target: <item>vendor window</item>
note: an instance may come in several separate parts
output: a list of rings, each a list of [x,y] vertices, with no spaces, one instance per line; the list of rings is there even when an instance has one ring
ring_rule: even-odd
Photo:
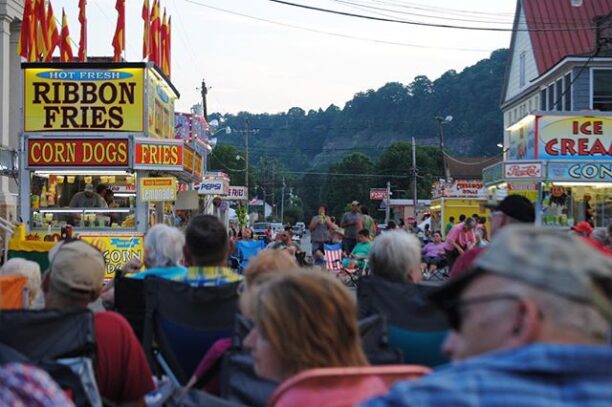
[[[94,176],[71,174],[57,174],[40,172],[32,174],[30,184],[31,228],[55,228],[67,223],[77,227],[116,228],[122,227],[127,228],[135,227],[134,217],[136,200],[136,183],[134,176],[127,174],[107,176]]]

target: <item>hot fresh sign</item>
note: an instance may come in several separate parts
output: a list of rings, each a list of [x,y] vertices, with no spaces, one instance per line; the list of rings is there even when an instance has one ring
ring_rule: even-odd
[[[25,68],[24,73],[24,132],[75,131],[130,131],[143,132],[144,99],[143,68],[105,69],[69,69]]]
[[[129,164],[129,143],[127,139],[103,139],[97,140],[89,139],[28,139],[27,145],[28,163],[29,167],[45,167],[49,166],[74,167],[95,167],[100,166],[127,167]]]
[[[537,119],[538,136],[539,140],[538,145],[537,158],[553,160],[609,160],[612,156],[612,118],[606,117],[575,117],[553,116],[542,116]]]
[[[387,190],[384,188],[371,188],[370,191],[370,200],[379,201],[381,201],[387,199]]]

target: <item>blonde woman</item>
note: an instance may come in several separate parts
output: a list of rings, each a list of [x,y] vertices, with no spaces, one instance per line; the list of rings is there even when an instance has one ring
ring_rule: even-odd
[[[356,303],[347,289],[336,279],[324,273],[309,271],[299,271],[294,273],[287,273],[271,275],[258,285],[246,299],[243,310],[254,322],[255,326],[245,339],[244,345],[251,350],[254,360],[256,373],[261,377],[280,382],[304,370],[315,368],[330,367],[367,366],[368,362],[362,350],[358,327]]]

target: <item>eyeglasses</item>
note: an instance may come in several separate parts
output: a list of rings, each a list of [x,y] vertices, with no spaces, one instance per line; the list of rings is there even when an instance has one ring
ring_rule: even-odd
[[[450,327],[454,330],[460,332],[464,316],[462,310],[471,305],[499,301],[521,301],[522,297],[512,294],[496,294],[494,295],[488,295],[462,300],[449,301],[443,304],[442,307],[447,316]]]

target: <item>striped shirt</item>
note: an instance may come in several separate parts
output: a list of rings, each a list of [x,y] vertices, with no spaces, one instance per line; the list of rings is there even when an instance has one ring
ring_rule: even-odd
[[[432,374],[417,381],[400,382],[393,387],[388,394],[370,400],[360,405],[364,407],[401,406],[490,406],[497,407],[524,406],[537,407],[578,406],[607,407],[612,406],[612,348],[607,346],[568,345],[550,344],[534,344],[520,348],[497,352],[444,366]]]
[[[195,287],[208,286],[217,286],[237,282],[242,280],[242,276],[231,269],[227,267],[220,267],[209,266],[205,267],[189,267],[185,276],[180,278],[173,278],[173,280],[183,282]]]

